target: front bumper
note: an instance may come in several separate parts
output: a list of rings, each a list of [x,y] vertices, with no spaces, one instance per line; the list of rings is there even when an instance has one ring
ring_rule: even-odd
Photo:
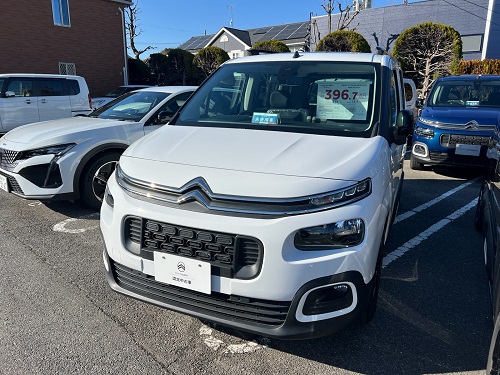
[[[118,187],[115,178],[109,178],[108,188],[113,197],[113,208],[107,203],[102,204],[100,226],[105,249],[103,254],[107,280],[113,290],[140,300],[241,330],[277,338],[300,339],[311,338],[330,334],[352,324],[365,309],[388,213],[381,192],[375,189],[368,198],[350,205],[316,213],[269,219],[215,215],[172,208],[130,196]],[[217,271],[218,264],[211,263],[211,289],[209,294],[202,293],[156,281],[155,260],[135,248],[136,244],[130,244],[130,233],[137,234],[128,223],[131,218],[144,218],[144,222],[159,223],[163,226],[175,226],[184,230],[196,228],[204,233],[229,234],[257,239],[262,245],[262,261],[257,272],[252,273],[249,277],[239,277],[235,269],[232,274]],[[365,222],[365,238],[360,245],[348,248],[327,250],[301,251],[295,248],[293,238],[298,229],[358,217]],[[338,289],[347,290],[345,295],[330,297]],[[139,245],[145,239],[139,234]]]
[[[113,290],[133,298],[175,311],[240,330],[268,337],[283,339],[309,339],[332,334],[349,326],[358,321],[361,313],[365,310],[371,283],[365,284],[360,273],[352,271],[312,280],[302,286],[291,301],[272,301],[218,293],[205,294],[158,282],[151,276],[119,264],[113,261],[104,249],[103,253],[105,268],[105,275],[108,283]],[[295,312],[303,308],[304,296],[311,291],[331,284],[336,285],[349,285],[355,294],[355,305],[349,312],[330,319],[316,320],[312,319],[306,322],[297,320]]]
[[[49,200],[58,199],[65,199],[72,200],[74,196],[72,186],[72,180],[64,171],[67,169],[65,164],[53,163],[54,155],[46,155],[16,162],[8,164],[4,162],[0,164],[0,175],[7,179],[8,192],[16,195],[25,199]]]

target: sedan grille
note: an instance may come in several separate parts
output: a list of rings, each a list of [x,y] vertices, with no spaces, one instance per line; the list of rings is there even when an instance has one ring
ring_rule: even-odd
[[[169,253],[186,257],[194,258],[211,263],[212,267],[212,274],[230,278],[249,279],[255,277],[260,272],[263,256],[263,245],[258,239],[246,236],[201,230],[156,221],[137,217],[126,217],[125,222],[125,242],[128,250],[146,259],[153,260],[155,251]]]
[[[11,176],[4,173],[0,172],[0,176],[1,175],[7,178],[8,182],[9,185],[12,192],[22,195],[24,195],[24,193],[22,189],[15,178]]]
[[[0,167],[5,168],[3,169],[11,170],[17,165],[16,161],[19,156],[20,153],[15,151],[8,150],[0,148]]]

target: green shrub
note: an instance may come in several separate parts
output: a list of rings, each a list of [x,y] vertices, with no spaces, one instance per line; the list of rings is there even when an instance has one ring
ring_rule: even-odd
[[[316,51],[335,52],[366,52],[370,53],[371,49],[368,43],[364,37],[360,34],[354,31],[350,30],[341,30],[330,33],[321,39],[317,46]]]
[[[272,52],[290,52],[290,50],[286,44],[280,41],[276,40],[266,40],[258,42],[254,45],[253,45],[252,49],[265,51]]]

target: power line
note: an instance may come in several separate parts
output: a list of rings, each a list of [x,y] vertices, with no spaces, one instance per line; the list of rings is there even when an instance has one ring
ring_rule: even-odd
[[[457,8],[471,15],[481,19],[485,21],[487,21],[487,19],[483,17],[473,13],[454,4],[449,2],[450,1],[444,0],[442,1]],[[497,26],[500,26],[500,24],[495,23],[490,20],[490,24],[493,24]]]

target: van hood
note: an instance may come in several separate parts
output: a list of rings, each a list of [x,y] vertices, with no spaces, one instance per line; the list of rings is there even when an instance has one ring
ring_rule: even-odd
[[[498,127],[500,124],[500,112],[498,108],[478,107],[469,106],[471,107],[425,107],[422,111],[420,117],[433,121],[450,124],[466,124],[470,121],[475,120],[481,125],[493,125]]]
[[[180,187],[192,179],[202,177],[214,188],[218,186],[227,193],[233,192],[241,195],[241,185],[246,184],[250,193],[252,184],[263,186],[259,194],[263,194],[262,190],[277,191],[276,185],[302,184],[305,188],[298,190],[307,191],[312,179],[322,179],[325,186],[332,186],[332,180],[343,181],[339,186],[344,186],[356,181],[360,181],[377,174],[382,165],[388,165],[389,154],[388,143],[384,138],[378,136],[373,138],[356,138],[256,130],[240,129],[188,127],[182,126],[166,126],[132,144],[125,152],[120,161],[123,171],[128,175],[134,178],[171,187]],[[234,191],[225,189],[229,186],[235,187]]]
[[[87,138],[84,134],[88,132],[92,133],[105,128],[108,132],[114,127],[123,127],[124,121],[84,117],[72,117],[61,119],[34,123],[15,128],[7,133],[3,138],[11,144],[28,145],[32,147],[44,146],[48,144],[55,144],[59,142],[76,142],[82,138]]]

